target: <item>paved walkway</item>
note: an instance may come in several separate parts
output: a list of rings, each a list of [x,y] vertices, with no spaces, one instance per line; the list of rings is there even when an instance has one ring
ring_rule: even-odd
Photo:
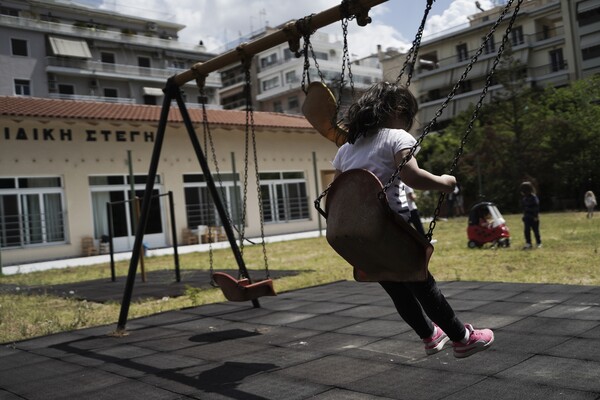
[[[450,349],[427,357],[418,338],[398,317],[389,299],[378,285],[343,281],[327,285],[303,289],[261,299],[261,308],[252,308],[249,303],[221,303],[168,312],[128,322],[128,336],[116,337],[108,335],[116,326],[105,326],[47,336],[0,347],[0,399],[112,399],[236,399],[240,400],[291,399],[345,400],[404,399],[414,400],[457,399],[600,399],[600,287],[529,284],[463,282],[442,282],[440,286],[463,321],[495,329],[496,341],[491,349],[464,359],[455,359]]]

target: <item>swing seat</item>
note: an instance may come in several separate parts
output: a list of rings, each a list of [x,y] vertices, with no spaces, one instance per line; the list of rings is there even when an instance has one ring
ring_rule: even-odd
[[[320,82],[313,82],[308,85],[306,97],[302,107],[302,112],[310,124],[323,136],[337,145],[340,146],[346,142],[346,131],[337,124],[335,124],[337,110],[336,99],[326,85]]]
[[[215,272],[213,275],[213,280],[218,284],[227,300],[236,302],[249,301],[266,296],[276,296],[272,280],[270,278],[253,283],[249,283],[249,279],[236,279],[228,274],[219,272]]]
[[[361,282],[393,281],[398,282],[423,281],[427,279],[429,261],[433,251],[433,246],[401,217],[390,209],[380,181],[372,172],[361,169],[353,169],[343,173],[335,179],[327,193],[326,204],[327,225],[326,238],[331,247],[350,264],[354,267],[354,280]]]

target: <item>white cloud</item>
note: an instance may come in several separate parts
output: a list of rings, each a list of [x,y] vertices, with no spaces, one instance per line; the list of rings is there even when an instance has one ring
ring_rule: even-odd
[[[424,31],[424,39],[431,35],[451,32],[466,26],[468,23],[468,16],[475,14],[479,11],[476,6],[474,0],[454,0],[450,6],[440,15],[433,15],[428,18]],[[492,0],[479,0],[480,6],[484,9],[489,9],[494,6]]]

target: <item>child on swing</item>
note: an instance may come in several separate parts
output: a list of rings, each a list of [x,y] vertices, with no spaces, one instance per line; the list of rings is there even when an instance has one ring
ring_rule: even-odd
[[[390,83],[382,82],[374,85],[355,103],[348,110],[345,121],[348,129],[347,142],[340,147],[333,161],[337,176],[343,172],[352,169],[365,169],[374,173],[384,185],[416,142],[415,138],[407,132],[412,126],[418,107],[416,99],[406,88]],[[439,289],[432,275],[428,273],[428,280],[421,282],[379,282],[391,298],[399,314],[413,329],[423,341],[426,353],[430,355],[439,352],[450,339],[453,343],[454,357],[463,358],[487,349],[494,340],[493,332],[488,329],[476,330],[469,324],[464,324],[459,320]],[[408,221],[410,216],[403,183],[420,190],[437,190],[449,193],[453,191],[456,185],[455,177],[448,175],[434,175],[420,168],[413,156],[403,167],[397,181],[386,192],[390,208]]]

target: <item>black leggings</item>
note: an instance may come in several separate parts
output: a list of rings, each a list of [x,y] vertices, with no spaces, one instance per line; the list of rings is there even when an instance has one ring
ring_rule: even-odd
[[[407,324],[411,326],[416,333],[423,339],[431,336],[433,332],[433,328],[432,321],[436,324],[449,336],[452,341],[459,341],[463,339],[465,335],[465,329],[464,325],[456,316],[453,310],[439,289],[435,280],[431,274],[428,274],[428,280],[421,282],[379,282],[391,298],[399,314]]]

